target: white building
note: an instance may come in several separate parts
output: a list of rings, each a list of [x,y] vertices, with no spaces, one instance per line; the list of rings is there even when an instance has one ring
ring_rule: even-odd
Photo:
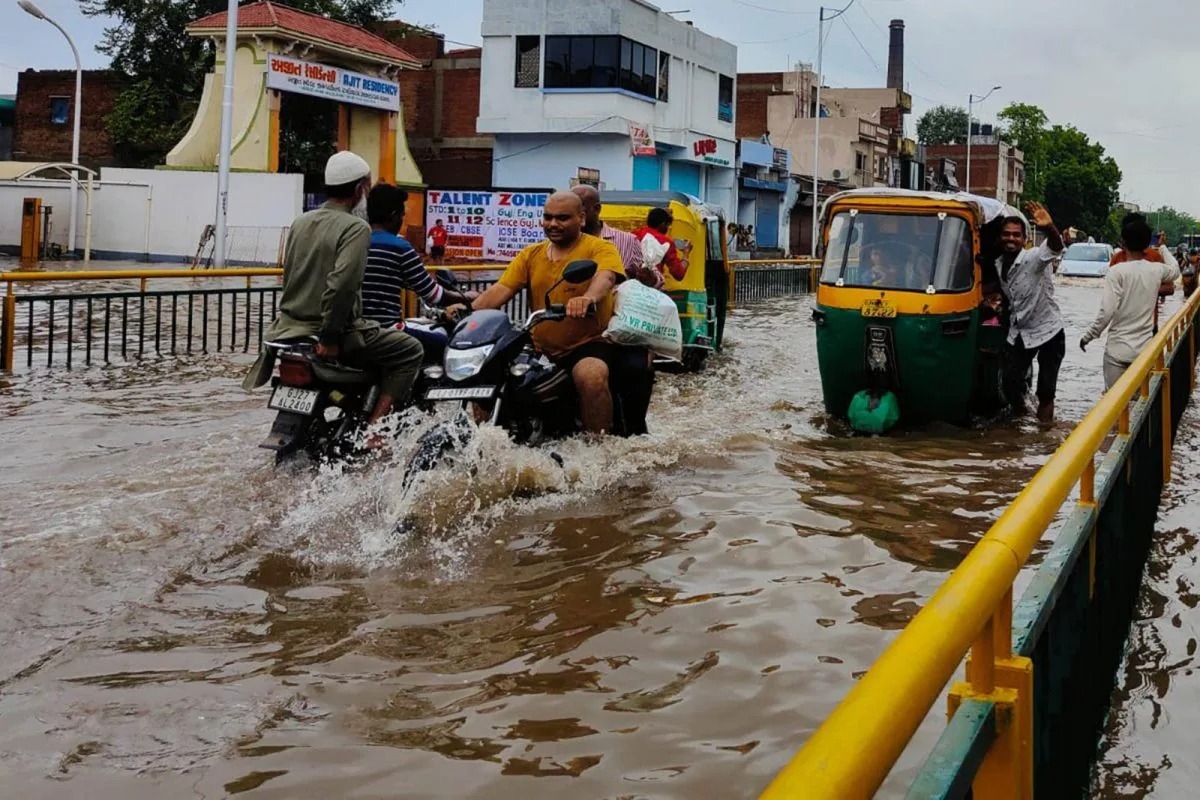
[[[731,212],[736,211],[734,110],[737,48],[676,19],[643,0],[483,0],[482,71],[478,133],[494,135],[493,186],[564,189],[581,178],[594,182],[596,170],[603,188],[615,190],[672,190],[691,194]],[[639,139],[642,154],[634,156],[634,140]]]

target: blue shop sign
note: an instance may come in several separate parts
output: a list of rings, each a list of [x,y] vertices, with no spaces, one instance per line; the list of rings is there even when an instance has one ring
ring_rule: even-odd
[[[787,186],[786,182],[755,179],[755,178],[744,177],[740,180],[744,188],[768,191],[773,191],[783,193],[787,192]]]

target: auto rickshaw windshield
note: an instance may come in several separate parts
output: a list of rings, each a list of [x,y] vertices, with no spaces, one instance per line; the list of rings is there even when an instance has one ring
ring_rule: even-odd
[[[959,292],[971,289],[974,281],[973,244],[971,230],[964,219],[946,214],[918,215],[853,212],[848,210],[836,213],[829,225],[829,238],[821,276],[822,283],[854,287],[918,291]]]

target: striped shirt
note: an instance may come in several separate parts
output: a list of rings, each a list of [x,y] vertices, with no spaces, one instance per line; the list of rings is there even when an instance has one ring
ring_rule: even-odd
[[[617,249],[621,257],[627,275],[632,277],[643,268],[643,257],[640,243],[637,238],[630,233],[613,228],[605,223],[600,232],[600,237],[612,243]]]
[[[362,289],[363,317],[377,322],[385,328],[394,327],[403,321],[401,291],[407,289],[416,293],[430,305],[436,305],[442,298],[443,290],[428,273],[420,257],[408,241],[397,235],[382,231],[372,231],[368,259]]]

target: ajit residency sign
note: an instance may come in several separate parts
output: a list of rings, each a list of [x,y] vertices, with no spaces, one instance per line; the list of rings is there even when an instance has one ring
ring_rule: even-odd
[[[394,112],[400,111],[400,87],[397,83],[340,68],[269,53],[267,64],[267,89],[303,94],[339,102]]]
[[[456,190],[446,191],[431,189],[426,192],[426,230],[431,229],[439,218],[448,232],[446,255],[461,258],[499,260],[511,260],[526,246],[542,241],[544,237],[541,225],[544,207],[550,195],[549,191],[464,191]]]

